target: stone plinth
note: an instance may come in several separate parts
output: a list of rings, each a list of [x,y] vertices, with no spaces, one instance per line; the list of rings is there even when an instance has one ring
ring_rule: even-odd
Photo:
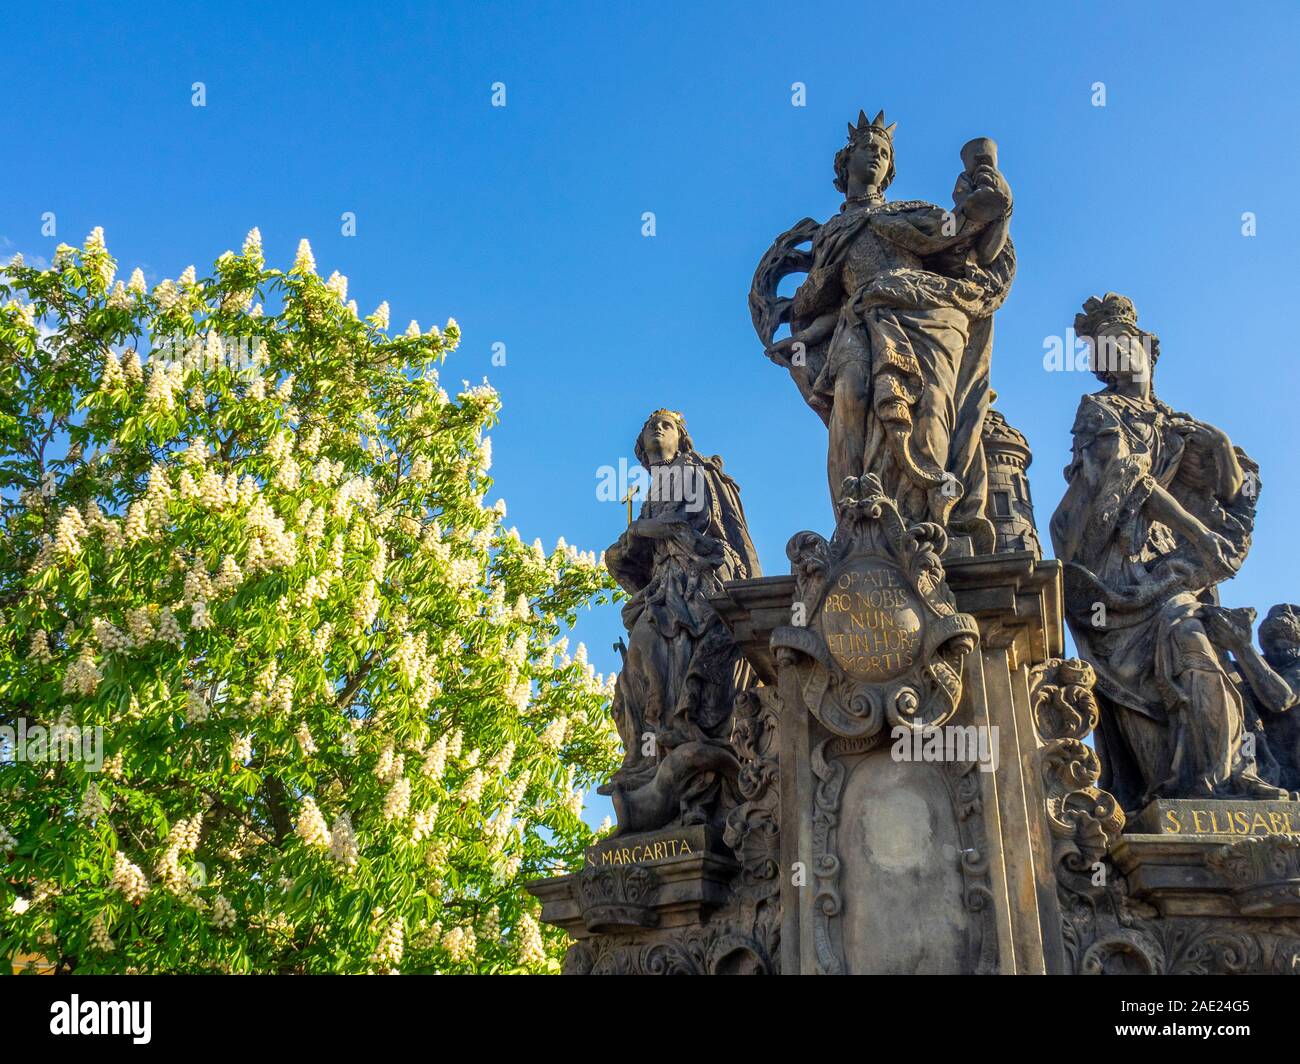
[[[615,837],[588,849],[583,869],[575,874],[529,883],[526,888],[543,902],[542,920],[564,928],[574,939],[583,940],[595,934],[671,928],[702,924],[709,913],[725,902],[738,864],[716,834],[702,825]]]
[[[957,610],[977,619],[980,647],[963,662],[961,701],[948,726],[991,741],[989,764],[949,761],[910,764],[894,755],[887,733],[872,743],[834,737],[815,719],[805,699],[809,686],[772,648],[774,630],[790,625],[797,590],[793,576],[733,582],[711,600],[760,678],[779,689],[780,863],[783,870],[781,972],[1046,972],[1066,969],[1034,717],[1033,670],[1062,651],[1059,566],[1025,553],[943,558]],[[829,861],[837,868],[837,880],[796,885],[792,869],[817,869]]]
[[[1238,800],[1156,799],[1129,821],[1128,831],[1132,833],[1183,836],[1224,836],[1230,839],[1245,837],[1300,836],[1300,803],[1275,801]]]
[[[1067,930],[1076,970],[1086,973],[1135,972],[1150,974],[1300,974],[1300,839],[1290,830],[1298,821],[1293,803],[1249,800],[1163,799],[1151,803],[1132,819],[1127,832],[1111,841],[1108,851],[1074,864],[1075,876],[1063,875],[1062,890],[1069,896]]]
[[[1300,916],[1300,804],[1285,801],[1159,800],[1151,803],[1138,815],[1112,852],[1115,865],[1125,874],[1132,896],[1152,905],[1165,917],[1227,917],[1242,916],[1279,918]]]

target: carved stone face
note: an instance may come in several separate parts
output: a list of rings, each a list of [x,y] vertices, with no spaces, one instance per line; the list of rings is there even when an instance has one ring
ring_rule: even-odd
[[[848,162],[848,174],[851,184],[880,189],[883,185],[892,163],[892,148],[889,141],[881,136],[869,135],[858,141],[851,151]]]
[[[1138,330],[1116,326],[1100,330],[1094,341],[1094,372],[1103,379],[1128,379],[1134,381],[1149,381],[1151,377],[1152,359],[1144,337]]]
[[[641,443],[651,464],[661,464],[671,462],[676,456],[680,446],[681,434],[674,419],[662,415],[653,417],[645,426],[642,433]]]
[[[1259,640],[1267,661],[1276,669],[1286,668],[1300,662],[1300,607],[1280,603],[1272,608],[1259,630]]]

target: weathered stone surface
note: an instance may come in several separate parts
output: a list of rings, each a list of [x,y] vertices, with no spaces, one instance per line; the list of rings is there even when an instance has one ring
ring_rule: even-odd
[[[1263,917],[1278,920],[1300,917],[1300,841],[1293,836],[1243,837],[1232,839],[1211,835],[1198,836],[1126,834],[1114,849],[1115,866],[1126,875],[1127,889],[1137,898],[1154,906],[1162,918],[1204,918]],[[1271,929],[1286,934],[1295,934],[1295,926],[1274,924]],[[1293,944],[1300,953],[1300,935]],[[1236,926],[1227,921],[1225,930]]]
[[[971,969],[970,943],[978,940],[983,915],[968,904],[968,882],[963,870],[964,841],[959,818],[952,815],[951,778],[945,764],[915,764],[896,761],[886,746],[855,760],[844,781],[840,801],[842,813],[838,851],[843,884],[840,936],[846,974],[960,974]]]
[[[1067,490],[1051,521],[1052,542],[1065,568],[1066,614],[1079,651],[1097,670],[1097,692],[1103,708],[1097,743],[1104,767],[1103,784],[1131,812],[1156,798],[1193,796],[1286,799],[1289,792],[1263,779],[1248,750],[1243,750],[1245,709],[1224,648],[1216,639],[1209,619],[1217,584],[1238,571],[1250,546],[1258,484],[1255,464],[1219,430],[1160,402],[1151,386],[1160,348],[1154,335],[1138,327],[1136,309],[1128,298],[1111,293],[1089,299],[1075,322],[1075,332],[1091,344],[1094,371],[1107,387],[1083,399],[1075,422],[1073,458],[1066,470]]]
[[[651,473],[651,489],[638,517],[606,552],[608,570],[631,596],[622,613],[629,635],[624,665],[617,682],[613,710],[626,755],[620,768],[600,792],[612,796],[620,833],[652,830],[668,825],[712,824],[719,828],[740,767],[729,741],[735,696],[750,682],[750,671],[707,598],[725,580],[760,576],[759,562],[749,537],[737,486],[723,471],[720,458],[706,458],[696,452],[681,414],[661,409],[650,416],[637,438],[636,456]]]
[[[1300,804],[1288,802],[1200,800],[1192,799],[1179,800],[1157,799],[1129,821],[1129,831],[1141,833],[1171,835],[1217,835],[1257,837],[1280,835],[1300,835]]]
[[[835,160],[836,186],[846,197],[839,214],[821,225],[807,218],[779,237],[759,263],[749,295],[753,322],[769,358],[789,371],[803,398],[826,423],[829,437],[827,467],[832,501],[838,506],[845,480],[873,474],[909,521],[934,521],[972,538],[975,553],[993,552],[997,540],[985,513],[986,473],[982,434],[988,404],[993,312],[1005,301],[1016,267],[1009,235],[1012,193],[998,167],[996,143],[984,137],[965,144],[950,210],[919,201],[885,202],[884,194],[894,176],[894,126],[862,114]],[[780,280],[796,272],[808,275],[792,299],[777,295]],[[777,342],[776,330],[788,323],[791,335]]]

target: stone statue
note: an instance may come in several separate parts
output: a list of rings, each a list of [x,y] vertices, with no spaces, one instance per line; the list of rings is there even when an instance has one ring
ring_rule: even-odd
[[[1128,810],[1138,810],[1155,798],[1287,798],[1287,791],[1266,782],[1242,750],[1246,714],[1226,650],[1210,630],[1209,609],[1217,604],[1216,585],[1237,573],[1250,546],[1258,482],[1256,465],[1220,429],[1166,406],[1153,393],[1152,376],[1160,353],[1156,336],[1138,328],[1136,308],[1128,298],[1112,293],[1088,299],[1073,328],[1090,345],[1093,370],[1106,388],[1082,399],[1073,428],[1073,458],[1064,473],[1069,486],[1049,526],[1056,554],[1065,565],[1065,614],[1081,656],[1094,666],[1103,710],[1096,744],[1105,769],[1102,785]]]
[[[1256,615],[1253,609],[1228,609],[1209,607],[1206,612],[1207,627],[1212,640],[1232,653],[1240,685],[1246,697],[1247,727],[1259,736],[1256,759],[1263,777],[1290,791],[1300,790],[1300,676],[1300,606],[1279,604],[1272,607],[1258,631],[1261,653],[1251,644],[1251,630]]]
[[[659,409],[649,417],[636,440],[635,455],[651,474],[650,491],[639,516],[605,553],[609,572],[631,596],[622,613],[629,636],[624,665],[618,681],[612,707],[626,752],[622,765],[601,792],[613,796],[619,833],[648,831],[671,825],[720,824],[719,798],[734,781],[739,767],[730,741],[734,696],[749,685],[751,672],[707,597],[726,581],[761,576],[735,482],[723,472],[721,459],[697,454],[680,413]]]
[[[829,427],[827,468],[832,501],[838,507],[844,480],[873,474],[909,521],[931,521],[970,537],[976,554],[994,551],[995,531],[985,516],[986,473],[981,434],[988,405],[993,312],[1005,301],[1015,270],[1015,254],[1008,235],[1013,196],[997,164],[997,146],[984,137],[965,145],[950,211],[922,201],[885,202],[884,193],[895,176],[893,125],[861,113],[835,160],[835,185],[846,197],[839,214],[820,226],[807,218],[779,238],[758,265],[749,297],[754,325],[770,359],[787,368],[804,398]],[[793,298],[777,296],[777,287],[785,275],[808,274]],[[790,336],[773,341],[779,326],[789,323]]]

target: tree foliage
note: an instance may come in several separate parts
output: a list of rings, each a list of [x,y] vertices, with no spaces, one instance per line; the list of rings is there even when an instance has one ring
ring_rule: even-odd
[[[610,686],[566,640],[578,611],[612,591],[598,560],[563,544],[548,552],[503,526],[504,505],[484,505],[497,394],[485,384],[447,395],[437,372],[459,339],[456,324],[390,336],[387,306],[360,318],[340,276],[320,279],[305,240],[289,272],[266,268],[257,231],[201,280],[192,268],[148,291],[139,270],[123,283],[97,229],[80,249],[62,246],[48,271],[13,262],[0,276],[0,722],[25,729],[26,746],[0,751],[0,957],[38,955],[65,971],[553,971],[560,935],[540,925],[522,883],[570,863],[594,837],[581,820],[582,791],[614,768],[618,747],[606,709]],[[65,756],[42,758],[31,741],[41,727]],[[94,729],[102,729],[102,771],[94,771]],[[65,755],[78,737],[89,760]]]

